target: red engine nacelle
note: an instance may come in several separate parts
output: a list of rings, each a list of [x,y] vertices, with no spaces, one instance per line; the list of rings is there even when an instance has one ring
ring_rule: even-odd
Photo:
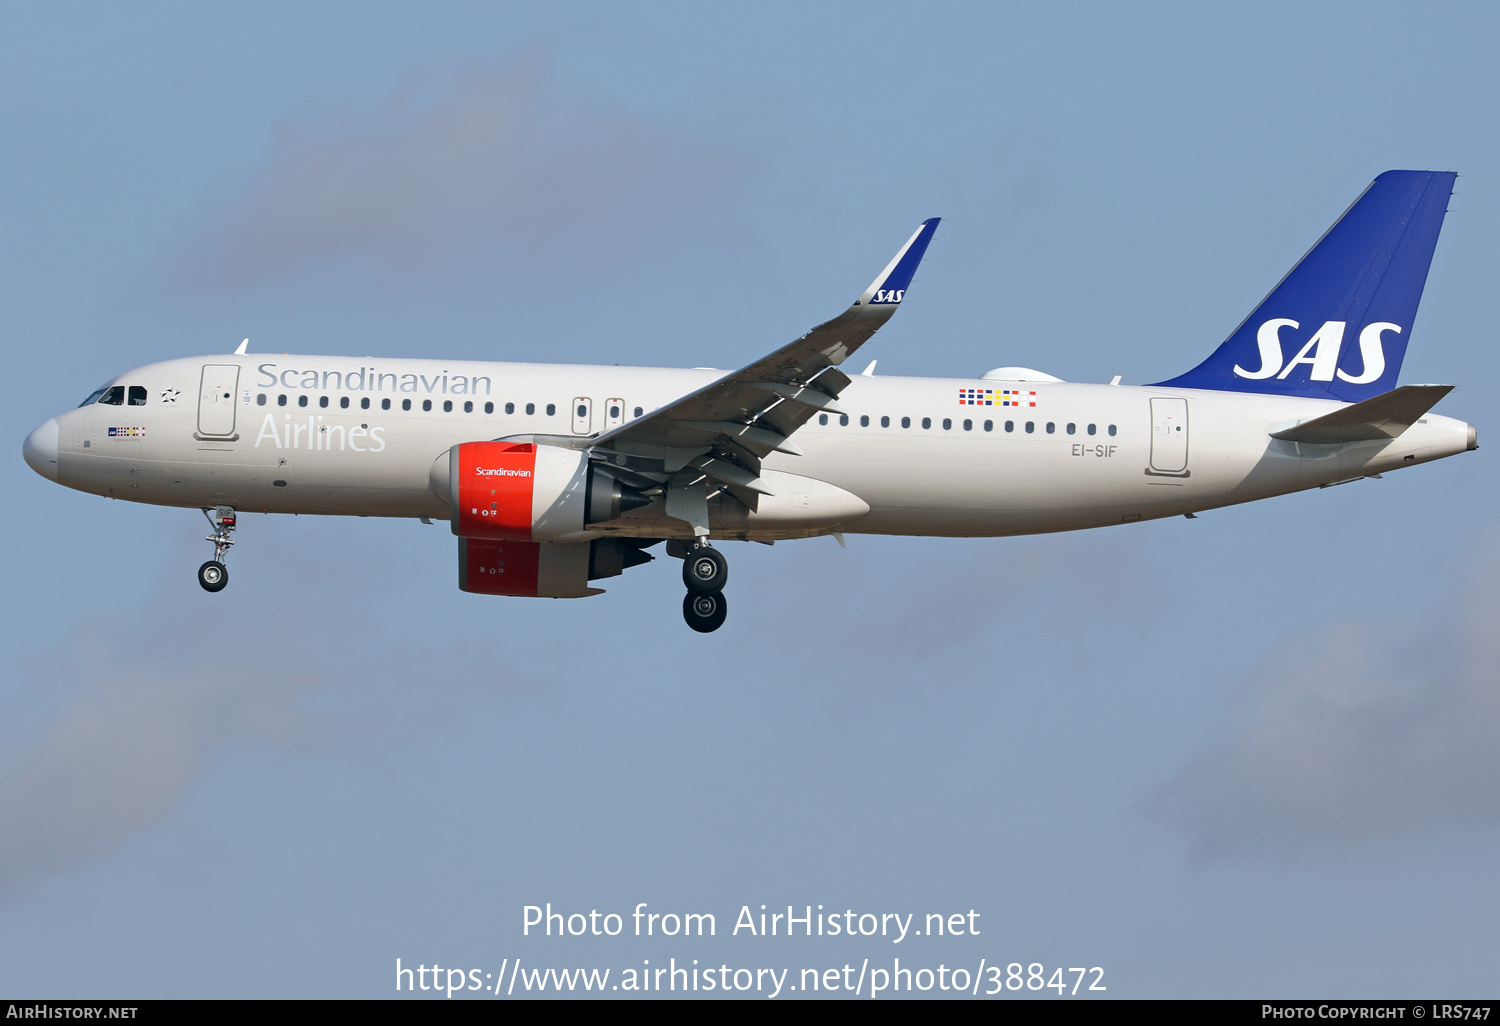
[[[453,533],[463,538],[519,541],[580,542],[596,536],[586,525],[617,519],[622,511],[648,504],[651,500],[621,483],[582,452],[555,446],[495,441],[460,443],[449,451],[447,489]]]
[[[652,557],[640,549],[643,543],[632,539],[597,539],[591,542],[560,543],[459,538],[459,586],[462,591],[483,594],[540,597],[581,597],[600,593],[602,589],[590,587],[588,581],[618,575],[626,568],[651,561]]]

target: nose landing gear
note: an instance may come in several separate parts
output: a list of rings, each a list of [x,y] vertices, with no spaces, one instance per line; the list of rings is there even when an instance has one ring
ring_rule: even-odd
[[[212,560],[204,563],[198,568],[198,579],[201,586],[204,590],[214,594],[227,586],[228,577],[227,568],[222,563]]]
[[[722,626],[727,616],[727,601],[721,591],[727,581],[728,566],[725,556],[701,539],[684,557],[683,580],[687,590],[683,605],[683,616],[688,626],[698,633],[710,633]]]
[[[234,543],[232,535],[235,529],[237,519],[235,510],[228,506],[218,506],[211,511],[207,508],[202,511],[209,522],[213,533],[204,539],[214,543],[215,550],[213,559],[202,564],[198,570],[198,578],[201,588],[214,594],[227,586],[228,578],[227,568],[224,563],[227,552]]]

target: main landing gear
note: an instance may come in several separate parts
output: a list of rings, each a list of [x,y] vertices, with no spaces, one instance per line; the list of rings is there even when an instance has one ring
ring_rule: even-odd
[[[722,591],[727,579],[728,567],[726,557],[702,540],[688,551],[683,562],[683,578],[687,591],[683,604],[683,616],[688,626],[698,633],[710,633],[722,626],[727,616],[727,603]]]
[[[202,511],[209,522],[213,533],[204,539],[214,543],[215,550],[213,559],[202,564],[198,570],[198,580],[203,590],[213,593],[223,590],[228,584],[227,568],[224,563],[228,550],[234,543],[232,536],[237,521],[235,509],[228,506],[218,506],[212,510],[206,509]]]
[[[689,592],[699,594],[711,594],[721,592],[727,582],[728,567],[726,558],[716,549],[705,543],[690,550],[683,563],[683,577],[684,583]]]

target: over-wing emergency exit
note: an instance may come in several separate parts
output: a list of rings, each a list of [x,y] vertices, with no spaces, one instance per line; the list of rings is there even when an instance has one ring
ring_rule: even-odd
[[[1447,172],[1391,171],[1379,176],[1238,328],[1198,368],[1154,385],[1078,384],[1025,368],[1001,367],[973,380],[847,375],[840,366],[892,316],[905,297],[939,220],[926,220],[848,310],[734,373],[676,369],[249,354],[244,343],[234,354],[160,362],[120,375],[31,433],[22,447],[27,464],[48,479],[94,495],[203,510],[215,555],[198,569],[202,588],[214,593],[227,585],[226,557],[242,512],[445,519],[457,537],[459,588],[478,594],[564,598],[599,594],[595,583],[652,560],[653,545],[682,560],[684,620],[697,632],[714,631],[725,622],[728,562],[713,542],[782,540],[854,533],[979,537],[1075,530],[1179,515],[1367,477],[1478,448],[1474,426],[1429,412],[1452,386],[1396,384],[1455,176]]]

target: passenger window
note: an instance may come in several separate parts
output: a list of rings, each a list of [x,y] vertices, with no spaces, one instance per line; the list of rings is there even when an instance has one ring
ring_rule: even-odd
[[[1111,437],[1116,435],[1116,425],[1112,424],[1108,426],[1108,433]]]
[[[410,411],[412,407],[412,401],[409,399],[404,399],[402,402],[402,407],[401,407],[403,411]]]
[[[361,409],[366,410],[370,409],[370,399],[367,397],[361,399]]]
[[[579,419],[583,419],[589,417],[588,407],[583,404],[579,404],[576,409],[576,415]]]
[[[494,410],[494,402],[485,402],[484,412],[487,414],[493,414]]]
[[[828,414],[819,414],[819,425],[828,425]]]
[[[98,401],[100,404],[114,405],[118,406],[124,404],[125,392],[124,386],[114,386],[107,389]]]
[[[284,394],[279,394],[277,400],[278,406],[286,406],[288,397]]]
[[[1091,423],[1087,425],[1087,434],[1091,436],[1096,434],[1096,425]]]
[[[1046,432],[1050,434],[1055,432],[1055,422],[1048,422],[1046,425]]]
[[[264,406],[267,402],[267,398],[265,393],[261,393],[257,395],[257,405]]]
[[[555,404],[548,403],[546,409],[546,415],[550,417],[550,416],[554,416],[556,412],[556,408]]]
[[[348,409],[350,405],[350,401],[349,397],[345,396],[340,398],[340,408],[344,409]],[[362,408],[368,408],[368,400],[365,400],[365,406]]]
[[[983,427],[986,432],[989,432],[993,430],[993,421],[989,420],[985,420],[983,423]]]
[[[1008,433],[1013,432],[1014,428],[1014,421],[1007,420],[1004,425],[1004,430]]]
[[[1030,421],[1025,423],[1025,429],[1026,433],[1034,433],[1035,427],[1035,423]]]
[[[848,415],[840,415],[839,422],[841,426],[848,426],[849,422],[849,418]]]
[[[464,413],[473,413],[473,405],[472,401],[465,401],[464,406]]]
[[[639,418],[643,416],[643,408],[638,406],[634,408],[634,418]]]
[[[425,412],[430,412],[432,409],[432,400],[423,400],[422,405],[422,410]]]
[[[901,421],[901,426],[904,428],[910,428],[911,424],[911,421],[909,417],[903,417]]]
[[[927,417],[924,417],[921,422],[924,429],[931,429],[931,419]]]
[[[868,415],[861,415],[860,420],[860,426],[865,427],[869,427],[870,420]]]
[[[391,409],[391,401],[388,397],[382,400],[381,409],[387,411]]]
[[[1072,423],[1068,423],[1066,426],[1066,434],[1072,435],[1076,433],[1076,424]]]
[[[451,400],[445,400],[443,404],[443,411],[449,413],[453,412],[453,405]]]
[[[328,396],[321,396],[319,399],[319,404],[320,408],[327,408],[329,404]],[[345,400],[344,405],[347,406],[347,400]]]
[[[83,402],[79,404],[80,408],[89,405],[99,402],[108,389],[101,388],[90,394]]]
[[[966,432],[972,430],[973,424],[972,419],[965,419],[963,422],[963,428]]]
[[[534,415],[535,411],[535,404],[531,403],[527,403],[525,407],[525,413],[528,415]]]
[[[147,391],[145,387],[141,386],[129,386],[128,393],[128,405],[135,406],[144,406],[147,402]]]
[[[884,428],[888,428],[890,425],[890,418],[887,416],[881,416],[881,426]]]
[[[611,405],[608,410],[608,417],[612,420],[616,420],[620,419],[622,411],[618,405]]]
[[[309,397],[305,394],[298,397],[298,407],[307,407],[309,403]]]
[[[943,430],[950,430],[952,426],[952,420],[949,418],[945,418],[942,423]]]

